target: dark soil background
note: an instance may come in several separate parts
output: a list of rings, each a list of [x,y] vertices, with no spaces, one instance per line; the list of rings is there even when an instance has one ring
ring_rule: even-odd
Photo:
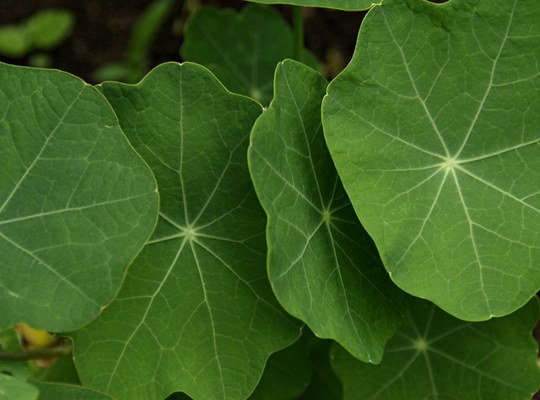
[[[76,75],[93,84],[92,73],[105,63],[122,60],[127,48],[131,30],[144,9],[150,4],[153,0],[88,0],[84,1],[68,0],[0,0],[0,25],[16,24],[33,15],[36,11],[51,8],[62,8],[72,11],[77,18],[71,35],[57,48],[48,52],[51,58],[51,66]],[[323,63],[327,77],[331,78],[341,71],[349,61],[354,50],[358,30],[365,12],[346,12],[333,10],[308,8],[304,10],[305,42],[307,47],[314,52]],[[226,7],[240,9],[248,3],[240,0],[177,0],[171,14],[162,26],[151,50],[151,67],[166,61],[181,61],[179,51],[183,38],[183,27],[187,18],[200,5],[210,5],[222,8]],[[0,56],[0,61],[27,66],[28,58],[12,59]],[[290,6],[275,6],[290,23],[292,18]],[[540,324],[535,331],[536,338],[540,340]],[[534,398],[540,400],[540,392]],[[434,0],[441,3],[446,0]]]

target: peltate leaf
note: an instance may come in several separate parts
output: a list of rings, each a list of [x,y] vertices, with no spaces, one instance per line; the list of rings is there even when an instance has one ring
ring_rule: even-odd
[[[353,11],[366,10],[379,2],[375,0],[246,0],[259,3],[270,4],[284,4],[308,7],[318,7],[342,10]]]
[[[74,76],[58,71],[33,69],[0,64],[0,158],[2,162],[0,172],[0,328],[24,321],[37,328],[54,331],[76,329],[97,315],[103,306],[109,302],[118,289],[127,266],[140,250],[154,228],[158,205],[156,183],[149,169],[128,143],[109,104],[95,89]]]
[[[132,266],[118,297],[99,318],[83,329],[75,338],[76,363],[83,383],[111,394],[117,399],[142,400],[161,399],[175,391],[183,391],[196,400],[246,399],[256,385],[269,355],[293,342],[299,334],[298,326],[282,310],[273,297],[266,275],[264,230],[266,221],[251,184],[246,160],[249,132],[253,123],[262,110],[254,100],[229,93],[208,70],[198,65],[168,63],[157,67],[137,86],[113,83],[105,83],[101,89],[113,106],[130,141],[152,168],[160,190],[160,218],[154,235]]]
[[[190,18],[186,27],[185,40],[181,50],[182,57],[186,60],[199,63],[210,69],[223,83],[231,91],[247,95],[265,104],[270,102],[272,95],[273,74],[277,63],[293,56],[293,39],[291,29],[275,9],[257,5],[248,5],[239,13],[229,9],[218,9],[204,6]],[[306,50],[304,54],[305,63],[317,68],[317,62],[314,56]]]
[[[327,141],[336,166],[361,222],[374,240],[387,269],[400,287],[416,296],[430,299],[449,313],[466,320],[481,320],[508,314],[525,304],[540,288],[540,112],[540,2],[533,0],[454,0],[439,5],[419,0],[387,0],[371,10],[363,23],[353,61],[330,86],[323,107],[323,122]]]
[[[466,322],[453,318],[428,302],[418,300],[411,308],[410,318],[398,333],[389,343],[382,363],[376,366],[365,364],[355,359],[337,345],[333,350],[333,367],[344,384],[344,400],[429,399],[452,400],[529,400],[540,384],[540,377],[536,361],[537,346],[531,334],[538,317],[538,302],[532,299],[524,308],[509,316],[479,323]]]
[[[58,384],[38,382],[32,382],[39,390],[39,400],[113,400],[110,396],[85,388],[79,386],[62,384]]]
[[[387,276],[371,240],[360,225],[338,177],[327,149],[321,128],[320,109],[327,83],[317,72],[297,62],[287,60],[277,66],[275,85],[275,96],[269,108],[257,121],[253,129],[249,154],[250,167],[257,192],[268,216],[267,238],[269,250],[268,265],[270,279],[277,298],[288,312],[306,322],[313,332],[320,337],[335,339],[360,359],[376,363],[380,362],[386,341],[394,334],[400,322],[399,292]]]

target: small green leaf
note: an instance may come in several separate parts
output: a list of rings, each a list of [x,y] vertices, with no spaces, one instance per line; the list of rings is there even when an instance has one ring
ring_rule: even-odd
[[[371,0],[246,0],[253,2],[267,4],[283,4],[308,7],[318,7],[350,11],[355,11],[366,10],[383,0]]]
[[[47,9],[34,14],[26,23],[26,28],[30,39],[34,47],[40,49],[50,49],[58,46],[71,32],[74,22],[74,16],[70,11],[61,9]]]
[[[267,111],[258,119],[253,129],[249,154],[250,167],[257,192],[268,216],[267,238],[269,249],[268,267],[270,279],[277,298],[288,312],[304,321],[317,336],[335,339],[360,359],[376,363],[380,362],[386,341],[394,334],[400,323],[399,292],[389,279],[371,241],[358,221],[338,177],[325,143],[321,127],[320,108],[327,84],[323,77],[310,68],[291,60],[287,60],[277,66],[275,85],[275,97]]]
[[[488,400],[529,400],[540,384],[540,377],[536,361],[537,346],[531,334],[538,317],[538,303],[533,299],[522,309],[506,317],[479,323],[466,322],[455,319],[428,302],[418,300],[411,305],[410,319],[389,343],[382,364],[375,366],[360,362],[337,346],[333,350],[333,367],[344,384],[344,400],[431,399]]]
[[[202,64],[212,71],[223,83],[231,91],[247,95],[267,105],[271,99],[274,70],[278,62],[293,56],[293,41],[291,29],[275,9],[255,5],[248,5],[238,14],[232,10],[203,7],[189,19],[186,27],[185,40],[180,53],[184,59]],[[304,60],[310,65],[316,67],[317,62],[312,54],[306,51]]]
[[[156,183],[149,169],[128,143],[109,104],[95,89],[69,74],[58,71],[33,69],[0,64],[0,116],[0,158],[2,162],[0,172],[0,328],[24,321],[37,328],[53,331],[65,331],[77,329],[98,314],[118,290],[127,267],[149,237],[155,224],[158,205]]]
[[[112,398],[104,394],[83,387],[72,385],[37,382],[32,382],[40,391],[39,400],[112,400]]]
[[[19,26],[15,25],[8,25],[0,27],[0,54],[9,57],[16,58],[25,56],[30,50],[32,46],[31,42],[25,30]]]
[[[411,0],[387,0],[371,10],[362,25],[354,57],[343,73],[330,85],[323,107],[323,124],[328,145],[341,178],[362,223],[377,245],[382,259],[396,284],[413,295],[431,300],[448,312],[462,319],[482,320],[511,313],[527,302],[540,287],[540,112],[540,3],[536,0],[453,0],[443,4]]]
[[[250,128],[263,109],[251,99],[228,92],[206,68],[193,64],[168,63],[155,68],[137,86],[105,82],[101,89],[113,106],[130,141],[152,168],[160,189],[160,219],[154,235],[131,267],[117,299],[94,321],[75,336],[76,363],[83,383],[110,393],[118,400],[161,398],[175,391],[184,391],[196,400],[244,400],[255,388],[270,354],[292,343],[299,336],[299,327],[279,306],[273,296],[266,276],[264,228],[267,221],[255,195],[248,171],[246,157]]]

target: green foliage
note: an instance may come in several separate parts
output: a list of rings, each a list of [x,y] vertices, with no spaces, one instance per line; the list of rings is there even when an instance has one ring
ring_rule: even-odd
[[[540,310],[533,294],[540,289],[540,24],[540,3],[535,0],[452,0],[439,6],[423,0],[383,0],[366,14],[351,64],[330,84],[316,71],[292,59],[300,36],[272,8],[250,5],[239,13],[202,8],[188,23],[182,56],[206,65],[167,63],[157,67],[134,86],[111,81],[94,88],[65,72],[0,65],[0,327],[0,399],[230,400],[483,399],[528,400],[540,384],[532,331]],[[11,326],[20,321],[72,337],[75,354],[42,371],[32,362],[9,360],[37,357]],[[159,23],[167,16],[173,1],[158,0],[139,26],[141,35],[131,51],[143,58]],[[324,1],[304,4],[346,9],[369,8],[371,3]],[[44,353],[67,340],[47,336]]]
[[[58,46],[70,35],[74,22],[74,17],[69,11],[61,9],[48,9],[36,13],[26,20],[17,25],[8,25],[0,27],[0,54],[10,57],[23,57],[35,49],[40,50],[48,50]]]
[[[538,67],[524,66],[524,60],[538,66],[540,62],[540,24],[540,4],[535,1],[481,1],[474,5],[465,0],[454,0],[443,5],[415,1],[389,0],[369,13],[362,26],[355,54],[349,66],[330,86],[323,108],[323,119],[327,141],[336,166],[358,215],[379,249],[381,257],[396,284],[411,294],[431,300],[451,314],[466,320],[482,320],[511,313],[524,304],[537,292],[540,285],[540,177],[539,136],[540,114],[532,111],[540,108]]]
[[[430,303],[416,300],[410,309],[408,321],[388,344],[385,357],[380,365],[372,366],[358,361],[337,346],[333,350],[333,364],[344,385],[344,400],[382,399],[451,399],[474,400],[480,399],[501,400],[512,400],[529,399],[540,383],[540,377],[536,368],[524,368],[525,364],[531,366],[536,362],[536,343],[529,333],[538,319],[538,303],[534,299],[524,308],[509,316],[480,323],[464,322],[451,317]]]
[[[229,9],[220,10],[204,6],[190,18],[186,27],[185,40],[181,50],[182,57],[186,60],[202,64],[212,71],[223,83],[231,91],[247,95],[264,104],[268,104],[272,98],[272,87],[275,68],[278,62],[294,56],[294,43],[291,29],[277,12],[271,8],[254,5],[248,5],[239,14]],[[313,55],[304,49],[304,56],[308,65],[317,68],[318,64]]]
[[[1,132],[0,145],[3,163],[0,173],[0,294],[3,308],[0,318],[0,327],[7,327],[23,319],[34,327],[56,331],[76,330],[97,315],[118,290],[127,267],[149,237],[155,224],[158,204],[155,180],[148,168],[128,143],[110,106],[97,90],[77,78],[63,72],[16,67],[0,64],[0,80],[2,84],[0,95]]]
[[[114,83],[103,84],[102,90],[114,109],[129,140],[149,165],[156,177],[160,193],[160,218],[154,234],[132,266],[117,298],[100,317],[76,335],[76,360],[82,382],[112,394],[118,399],[146,398],[150,392],[159,397],[180,389],[193,397],[210,400],[245,398],[254,388],[270,354],[292,343],[300,333],[298,327],[279,307],[266,280],[264,231],[265,218],[256,198],[249,176],[246,159],[250,128],[263,109],[253,100],[229,93],[209,71],[199,65],[167,63],[155,68],[137,87]],[[144,349],[145,368],[140,371],[138,349]]]
[[[335,339],[361,360],[376,363],[380,362],[386,341],[394,334],[400,322],[399,293],[384,272],[376,251],[357,219],[336,172],[325,144],[321,126],[320,109],[327,82],[316,72],[301,64],[288,60],[277,66],[274,98],[269,108],[253,127],[249,157],[253,180],[262,204],[268,216],[267,234],[269,276],[276,296],[288,312],[304,321],[318,336]]]

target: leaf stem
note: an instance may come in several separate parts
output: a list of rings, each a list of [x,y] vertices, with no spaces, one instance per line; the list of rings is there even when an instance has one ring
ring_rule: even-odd
[[[293,58],[301,63],[303,60],[304,35],[303,12],[303,6],[293,6]]]
[[[68,344],[64,345],[60,345],[55,347],[23,351],[19,352],[0,352],[0,360],[15,361],[26,361],[35,359],[55,357],[62,356],[71,355],[72,351],[72,346]]]

